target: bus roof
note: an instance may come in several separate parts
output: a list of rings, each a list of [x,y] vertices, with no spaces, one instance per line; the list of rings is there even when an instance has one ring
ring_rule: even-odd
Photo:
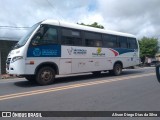
[[[120,36],[131,37],[136,38],[136,36],[131,34],[119,32],[110,30],[101,29],[87,26],[80,25],[71,23],[64,22],[55,20],[45,20],[40,24],[46,24],[58,26],[69,28],[82,30],[94,32],[102,33],[116,35]]]

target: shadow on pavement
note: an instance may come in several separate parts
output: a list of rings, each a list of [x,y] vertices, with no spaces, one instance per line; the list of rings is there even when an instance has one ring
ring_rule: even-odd
[[[87,81],[85,80],[92,81],[94,79],[98,79],[107,77],[109,78],[113,78],[117,76],[110,75],[107,71],[106,73],[103,73],[98,76],[96,76],[92,74],[86,74],[70,76],[60,77],[56,78],[54,84],[51,84],[53,85],[51,86],[56,85],[63,83],[72,83],[80,81]],[[16,86],[21,87],[27,87],[25,88],[31,87],[35,87],[40,86],[35,82],[30,82],[26,80],[27,81],[19,81],[14,83]],[[138,71],[123,71],[121,77],[134,74],[139,74],[144,72],[145,71],[141,71],[137,70]]]
[[[28,88],[31,87],[37,87],[39,85],[35,82],[30,82],[26,80],[27,81],[19,81],[14,83],[14,85],[18,86],[19,87],[24,87]]]

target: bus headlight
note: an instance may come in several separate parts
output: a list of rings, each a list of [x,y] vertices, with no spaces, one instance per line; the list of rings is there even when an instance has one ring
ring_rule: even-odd
[[[12,63],[18,60],[23,59],[23,56],[15,56],[17,57],[13,57],[11,63]]]

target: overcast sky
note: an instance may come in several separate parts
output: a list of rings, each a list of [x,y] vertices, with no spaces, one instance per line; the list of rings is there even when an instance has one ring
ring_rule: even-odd
[[[160,37],[160,24],[159,26],[160,18],[160,0],[0,0],[0,26],[7,26],[26,27],[30,27],[34,24],[40,21],[47,19],[52,19],[65,21],[73,23],[82,22],[86,24],[90,24],[94,22],[97,22],[102,25],[107,29],[123,32],[130,33],[135,35],[139,38],[144,36],[151,37]],[[26,29],[4,28],[0,27],[0,38],[5,37],[16,38],[22,36],[26,31]]]

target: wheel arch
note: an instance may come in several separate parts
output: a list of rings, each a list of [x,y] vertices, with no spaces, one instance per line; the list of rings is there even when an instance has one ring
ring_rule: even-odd
[[[119,60],[115,62],[113,66],[113,67],[117,64],[121,64],[121,65],[123,69],[123,65],[122,61]]]
[[[40,64],[36,67],[34,74],[36,74],[40,68],[45,67],[43,66],[48,66],[53,68],[55,71],[56,75],[60,74],[59,73],[59,69],[57,64],[53,62],[44,62]]]

